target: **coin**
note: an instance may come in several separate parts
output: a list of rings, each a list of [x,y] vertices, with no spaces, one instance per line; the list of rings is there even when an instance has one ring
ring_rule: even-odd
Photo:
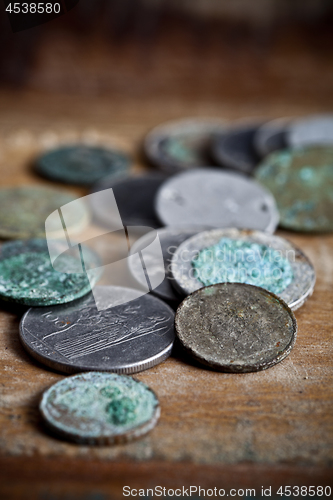
[[[154,128],[146,137],[144,143],[144,148],[146,155],[151,162],[162,170],[170,174],[178,172],[188,168],[204,166],[211,164],[210,153],[210,143],[212,138],[215,133],[224,131],[225,127],[225,123],[220,119],[195,118],[167,123]]]
[[[292,121],[288,128],[287,135],[287,144],[292,147],[301,147],[314,145],[333,146],[333,114],[323,114],[321,115],[315,115]]]
[[[61,242],[53,242],[53,248],[57,245],[59,255],[56,266],[57,270],[52,266],[46,241],[42,239],[22,240],[5,243],[1,246],[0,261],[0,299],[30,306],[46,306],[70,302],[89,293],[99,277],[100,276],[92,271],[90,283],[82,268],[81,259],[67,253],[68,246]],[[93,268],[99,267],[100,261],[97,255],[85,246],[84,251],[87,266]]]
[[[288,118],[280,118],[268,122],[261,125],[257,131],[254,137],[253,141],[254,147],[260,157],[264,157],[273,152],[281,149],[285,149],[287,145],[287,129],[290,119]]]
[[[160,406],[156,395],[147,385],[130,377],[111,373],[89,372],[65,378],[53,385],[43,393],[39,408],[43,418],[48,427],[61,437],[80,444],[107,445],[124,443],[140,437],[149,432],[156,424],[160,415]]]
[[[99,179],[108,175],[114,177],[124,176],[129,169],[130,164],[130,160],[128,156],[121,152],[101,147],[94,147],[82,145],[72,145],[70,146],[64,146],[47,152],[41,155],[36,161],[36,169],[38,173],[52,180],[69,184],[90,185],[98,181]]]
[[[298,231],[333,231],[333,148],[325,147],[312,147],[297,149],[285,150],[274,153],[266,158],[259,166],[255,173],[256,179],[262,183],[275,197],[280,215],[280,226]]]
[[[110,197],[108,192],[103,193],[103,191],[112,188],[121,218],[125,226],[129,225],[146,226],[154,228],[162,226],[156,217],[154,207],[154,200],[157,191],[166,178],[163,174],[148,174],[135,177],[130,177],[115,182],[107,178],[95,185],[93,189],[95,192],[100,191],[99,198],[93,197],[91,201],[92,212],[100,222],[107,226],[112,226],[111,212],[112,213]]]
[[[21,186],[17,187],[0,189],[0,238],[20,239],[38,237],[45,237],[45,220],[50,214],[61,207],[75,200],[75,211],[72,210],[70,215],[66,220],[67,230],[72,233],[79,233],[89,223],[89,213],[84,203],[67,192],[38,186]],[[59,231],[58,223],[55,228],[49,227],[48,236],[57,237],[63,237],[63,230]]]
[[[149,269],[149,275],[154,282],[154,276],[159,276],[161,272],[165,272],[165,278],[162,283],[155,288],[151,290],[153,294],[173,305],[177,305],[181,302],[182,298],[175,290],[171,283],[172,277],[170,273],[170,266],[172,257],[177,248],[181,243],[197,233],[200,229],[187,228],[175,229],[168,227],[157,230],[162,250],[163,260],[163,264],[155,251],[155,247],[151,248],[149,244],[152,238],[152,233],[148,233],[137,240],[133,245],[131,249],[131,254],[136,254],[140,249],[145,248],[144,261],[146,268]],[[142,272],[141,261],[129,257],[129,268],[132,275],[141,285],[146,286]]]
[[[263,287],[276,294],[287,303],[291,309],[296,310],[312,295],[316,278],[314,269],[308,258],[296,247],[286,239],[258,231],[251,231],[232,229],[217,229],[199,233],[183,242],[174,253],[171,264],[171,273],[174,279],[172,283],[183,297],[205,286],[223,282],[240,282]]]
[[[212,144],[212,153],[218,164],[224,167],[236,170],[248,175],[252,173],[259,160],[253,145],[254,136],[261,124],[255,123],[256,124],[241,125],[233,127],[229,130],[223,133],[215,135]]]
[[[159,190],[156,197],[156,211],[159,218],[164,225],[169,226],[234,227],[264,230],[268,232],[274,232],[278,222],[278,214],[273,196],[264,188],[257,183],[239,174],[208,169],[196,169],[176,175],[166,181]]]
[[[137,298],[137,290],[113,286],[99,286],[94,288],[94,296],[90,294],[79,301],[63,306],[55,306],[46,310],[42,308],[30,308],[23,317],[20,326],[20,337],[24,346],[31,355],[39,361],[57,370],[68,373],[93,370],[111,371],[121,373],[135,373],[151,367],[165,360],[170,354],[174,339],[174,311],[166,304],[150,294]],[[99,304],[106,304],[109,308],[100,310]],[[97,298],[97,305],[93,297]]]
[[[183,347],[199,361],[217,370],[229,372],[242,373],[266,369],[283,360],[290,352],[296,342],[297,326],[295,316],[286,303],[275,295],[262,288],[241,283],[222,283],[200,289],[185,298],[177,310],[175,321],[176,333]]]

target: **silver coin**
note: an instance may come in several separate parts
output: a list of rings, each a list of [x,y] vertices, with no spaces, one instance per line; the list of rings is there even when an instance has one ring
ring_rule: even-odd
[[[262,125],[259,128],[256,133],[253,140],[254,147],[257,152],[259,156],[264,157],[273,152],[280,149],[284,149],[287,145],[287,127],[290,122],[290,118],[280,118],[268,122]]]
[[[262,370],[270,367],[283,360],[290,352],[295,344],[297,332],[297,324],[294,314],[284,301],[266,290],[255,286],[238,283],[222,283],[203,288],[193,293],[184,300],[177,310],[175,321],[176,332],[182,346],[199,361],[217,370],[229,372],[242,373]]]
[[[24,346],[33,357],[44,364],[62,372],[71,373],[83,371],[108,371],[127,374],[142,371],[164,361],[170,354],[174,339],[174,311],[166,304],[150,294],[137,298],[137,290],[113,286],[100,287],[94,288],[94,298],[91,293],[83,299],[64,306],[60,306],[29,309],[23,317],[20,324],[20,338]],[[97,308],[96,304],[102,306],[106,309]]]
[[[274,198],[270,192],[254,181],[239,174],[208,169],[196,169],[176,175],[166,181],[158,191],[155,201],[156,213],[163,224],[167,226],[203,226],[215,228],[231,227],[262,230],[273,233],[277,226],[279,217]]]
[[[322,115],[316,115],[303,118],[292,122],[288,128],[287,135],[287,144],[292,147],[299,147],[317,145],[333,145],[333,114],[324,114]]]
[[[244,270],[247,264],[251,262],[251,269],[259,269],[254,277],[253,284],[265,287],[272,287],[271,291],[275,291],[274,286],[282,289],[277,294],[292,310],[296,310],[303,305],[313,292],[316,280],[315,271],[311,263],[301,250],[284,238],[258,231],[251,231],[232,229],[217,229],[200,233],[190,238],[180,245],[173,255],[171,265],[172,283],[180,294],[185,296],[203,287],[204,283],[197,278],[192,262],[201,250],[212,247],[220,242],[223,237],[233,240],[239,245],[235,250],[234,254],[228,258],[234,260],[234,255],[241,260],[241,266]],[[230,266],[230,271],[227,278],[221,273],[223,281],[238,281],[249,282],[247,277],[243,274],[238,276],[235,272],[231,272],[231,268],[235,269],[237,265],[234,261],[234,266]],[[290,266],[291,273],[286,273],[283,279],[283,275],[275,272],[279,268],[279,261],[283,265],[286,258]],[[250,245],[248,253],[240,249],[240,242],[253,245],[252,253]],[[220,262],[227,261],[228,255],[221,255]],[[257,245],[264,245],[262,249]]]
[[[182,228],[180,229],[174,229],[170,227],[166,227],[158,230],[153,233],[149,233],[143,236],[134,243],[131,249],[131,254],[135,254],[140,250],[145,249],[143,258],[145,266],[149,271],[149,276],[154,282],[154,276],[158,277],[163,271],[165,274],[165,278],[160,285],[150,291],[163,300],[165,300],[172,305],[177,305],[181,302],[182,298],[175,290],[171,283],[172,277],[170,271],[171,259],[179,245],[192,236],[205,229]],[[130,256],[128,260],[129,264],[129,269],[132,275],[141,285],[146,286],[145,276],[142,273],[141,261]],[[161,264],[160,254],[155,251],[155,246],[151,245],[152,240],[152,236],[156,236],[156,232],[159,238],[162,250],[163,260]]]
[[[147,157],[153,164],[162,170],[170,174],[182,171],[189,168],[205,166],[211,163],[210,158],[210,142],[215,133],[219,133],[223,132],[225,128],[225,124],[222,120],[209,118],[194,118],[180,121],[166,123],[154,128],[146,137],[144,143],[144,149]]]

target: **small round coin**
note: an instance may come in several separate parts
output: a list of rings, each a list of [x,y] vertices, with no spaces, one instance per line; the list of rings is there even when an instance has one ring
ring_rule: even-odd
[[[287,135],[287,144],[291,147],[304,147],[314,145],[333,146],[333,114],[324,114],[322,115],[316,115],[303,118],[293,121],[288,128]]]
[[[36,161],[36,168],[38,173],[52,180],[69,184],[86,185],[90,185],[96,182],[101,178],[107,176],[111,176],[115,178],[126,175],[130,165],[129,157],[123,153],[101,147],[94,147],[82,145],[72,145],[70,146],[64,146],[47,152],[40,156]]]
[[[161,185],[167,177],[161,174],[155,173],[134,177],[130,177],[116,181],[107,178],[102,180],[93,187],[94,192],[100,192],[98,199],[94,197],[91,202],[91,209],[96,218],[102,223],[107,226],[112,225],[110,202],[110,198],[108,192],[103,193],[103,191],[112,188],[120,215],[125,226],[146,226],[156,228],[162,226],[155,215],[154,204],[155,195]]]
[[[173,176],[162,185],[157,194],[155,203],[157,215],[163,224],[167,226],[175,226],[233,227],[263,230],[269,232],[274,232],[278,223],[278,214],[273,195],[259,184],[237,173],[224,172],[208,168],[204,169],[196,169]]]
[[[218,119],[199,118],[197,119],[190,119],[167,123],[154,128],[146,137],[144,143],[144,150],[149,160],[159,168],[167,173],[172,174],[189,168],[205,166],[211,163],[210,158],[210,142],[215,133],[223,132],[225,128],[225,123]]]
[[[129,442],[146,434],[156,425],[160,415],[160,406],[156,395],[147,385],[130,377],[116,374],[99,372],[88,372],[66,378],[55,384],[45,391],[40,402],[40,411],[47,426],[61,437],[80,444],[103,445],[109,445]]]
[[[268,156],[259,166],[256,171],[255,176],[258,181],[271,191],[276,200],[280,216],[280,225],[288,229],[299,231],[318,232],[333,231],[333,147],[312,147],[279,151]]]
[[[267,289],[276,294],[287,303],[292,310],[298,309],[313,293],[316,278],[314,269],[308,258],[296,247],[286,239],[258,231],[239,230],[232,229],[219,229],[202,232],[184,241],[173,254],[171,265],[172,283],[182,296],[186,296],[204,286],[222,282],[239,282],[256,285]]]
[[[281,149],[285,149],[287,145],[287,129],[290,119],[288,118],[279,118],[265,123],[259,127],[253,139],[254,147],[260,157],[264,157],[273,152]]]
[[[0,251],[0,299],[30,306],[46,306],[70,302],[85,295],[91,291],[91,287],[97,280],[99,276],[94,275],[90,282],[82,269],[81,260],[73,255],[69,255],[66,251],[68,247],[62,242],[53,242],[53,249],[56,244],[59,248],[59,256],[57,260],[57,270],[52,266],[46,241],[42,239],[29,240],[8,242],[2,245]],[[97,268],[100,263],[98,256],[85,246],[84,250],[85,258],[90,260],[87,265]],[[68,272],[76,268],[77,272]]]
[[[55,306],[46,310],[41,308],[30,308],[20,322],[20,338],[24,346],[31,355],[39,361],[52,368],[67,373],[73,373],[82,371],[99,370],[128,374],[145,370],[165,360],[170,355],[174,340],[174,311],[166,304],[152,295],[145,295],[138,298],[137,290],[114,286],[96,286],[94,290],[94,296],[90,294],[76,302],[62,306]]]
[[[216,370],[239,373],[251,372],[266,369],[283,360],[291,351],[296,341],[297,325],[294,314],[284,301],[266,290],[255,286],[239,283],[222,283],[200,289],[185,298],[177,310],[175,321],[176,333],[183,347],[199,361]]]
[[[170,271],[171,260],[174,253],[181,243],[199,232],[200,228],[187,228],[175,229],[168,227],[157,230],[162,250],[163,259],[162,265],[154,250],[150,250],[148,245],[151,240],[151,233],[146,234],[137,240],[131,248],[131,253],[134,254],[141,248],[148,248],[145,252],[144,259],[145,265],[153,274],[157,275],[164,270],[165,274],[165,278],[162,283],[152,290],[153,294],[173,305],[177,305],[181,302],[182,298],[173,287],[171,283],[172,277]],[[129,259],[129,268],[132,275],[141,285],[145,285],[144,277],[142,274],[142,269],[137,259]],[[161,264],[163,267],[161,270]]]
[[[224,167],[239,171],[247,175],[251,175],[259,160],[253,145],[254,136],[261,124],[255,123],[257,124],[240,125],[233,127],[229,130],[223,133],[215,135],[212,144],[212,153],[218,164]]]
[[[89,221],[89,213],[85,204],[74,196],[61,190],[48,188],[37,186],[21,186],[17,187],[0,189],[0,237],[11,239],[22,239],[38,237],[45,237],[45,221],[49,215],[60,207],[76,200],[76,210],[72,212],[66,220],[67,229],[72,233],[78,233],[85,228]],[[58,225],[53,232],[50,226],[48,235],[55,238],[63,236],[63,232],[59,233]]]

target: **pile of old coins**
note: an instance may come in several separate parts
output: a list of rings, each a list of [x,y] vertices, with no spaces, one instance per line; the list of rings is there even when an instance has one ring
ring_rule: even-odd
[[[315,289],[315,271],[307,256],[289,241],[275,234],[278,224],[285,229],[310,233],[333,231],[333,115],[320,115],[294,119],[249,120],[228,124],[222,119],[188,119],[160,125],[147,134],[143,146],[147,161],[156,169],[141,175],[133,175],[131,158],[123,151],[82,144],[60,144],[56,149],[40,152],[35,162],[35,172],[47,179],[45,185],[8,187],[0,190],[0,237],[4,240],[0,249],[0,298],[4,307],[6,301],[28,308],[20,322],[20,340],[29,354],[47,367],[73,376],[66,377],[45,392],[40,403],[40,410],[47,426],[63,438],[86,444],[118,444],[142,436],[153,428],[161,414],[158,399],[153,390],[128,375],[153,367],[169,357],[175,340],[200,366],[224,372],[243,373],[270,368],[288,355],[296,342],[297,324],[293,311],[302,306]],[[75,236],[93,224],[103,228],[97,235],[124,229],[128,246],[122,255],[134,284],[132,288],[98,283],[103,271],[103,260],[97,251],[82,243],[75,243]],[[85,197],[79,198],[68,191],[68,184],[88,187]],[[50,181],[67,184],[64,190],[46,185]]]

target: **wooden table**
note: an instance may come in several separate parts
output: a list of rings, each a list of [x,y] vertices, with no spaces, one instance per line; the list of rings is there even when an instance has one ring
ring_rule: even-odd
[[[198,367],[178,352],[165,362],[136,376],[155,390],[160,399],[162,411],[160,422],[148,436],[131,444],[112,447],[96,447],[80,446],[61,441],[46,432],[40,420],[37,405],[43,390],[64,377],[37,363],[24,351],[18,339],[19,315],[14,307],[0,312],[0,475],[1,481],[0,498],[81,499],[121,498],[124,484],[134,488],[151,488],[157,485],[173,488],[195,485],[205,488],[224,488],[227,494],[230,488],[255,488],[257,497],[261,495],[261,487],[272,487],[272,496],[276,496],[279,485],[333,485],[332,462],[332,315],[333,293],[333,235],[312,236],[278,231],[280,235],[287,237],[307,254],[315,266],[317,278],[314,294],[296,314],[299,330],[295,348],[283,362],[263,372],[237,375],[218,373]],[[151,127],[166,120],[187,116],[219,116],[231,120],[247,116],[275,117],[327,110],[327,99],[314,92],[303,99],[278,92],[259,101],[252,101],[245,95],[212,101],[209,97],[149,96],[120,99],[105,97],[88,98],[72,95],[57,95],[28,91],[19,93],[4,91],[0,94],[1,119],[0,124],[0,176],[2,185],[27,183],[50,184],[35,175],[28,165],[35,152],[46,145],[65,137],[111,138],[127,147],[135,156],[135,171],[144,167],[137,150],[143,135]],[[84,190],[76,189],[78,195],[84,194]]]

